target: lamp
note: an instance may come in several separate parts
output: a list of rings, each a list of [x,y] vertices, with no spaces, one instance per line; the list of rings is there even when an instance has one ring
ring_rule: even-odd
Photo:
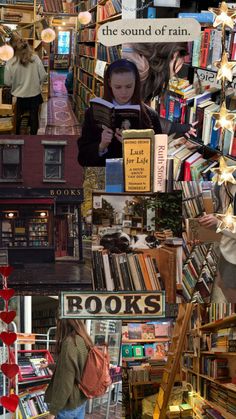
[[[54,41],[56,37],[56,33],[55,32],[52,28],[50,28],[46,20],[47,19],[42,19],[41,22],[43,29],[41,33],[41,37],[42,41],[46,43],[50,43]]]
[[[14,51],[12,47],[6,43],[6,42],[3,36],[0,35],[0,59],[4,61],[7,61],[11,59],[14,55]]]
[[[78,20],[80,24],[85,25],[89,24],[91,22],[92,16],[90,12],[86,10],[84,1],[83,3],[82,1],[80,5],[81,9],[81,10],[78,15]]]
[[[88,11],[83,11],[85,12],[80,12],[78,16],[78,18],[79,22],[83,25],[86,25],[90,23],[92,18],[92,16],[90,12]]]
[[[225,230],[232,231],[230,232],[235,233],[236,231],[236,216],[233,215],[234,213],[232,205],[230,204],[225,214],[216,214],[216,217],[220,222],[216,231],[217,233],[221,232]]]

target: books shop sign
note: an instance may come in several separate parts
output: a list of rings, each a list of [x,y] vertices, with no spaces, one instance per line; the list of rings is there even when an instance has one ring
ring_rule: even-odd
[[[147,319],[165,317],[165,291],[143,292],[99,292],[93,293],[90,291],[86,292],[82,292],[61,292],[61,307],[60,318],[67,318],[91,319],[106,318],[127,319],[133,319],[137,317],[140,319]]]

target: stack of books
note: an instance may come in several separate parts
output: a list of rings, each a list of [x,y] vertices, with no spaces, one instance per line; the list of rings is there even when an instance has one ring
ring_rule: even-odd
[[[187,403],[183,403],[185,404],[181,404],[180,407],[181,418],[192,419],[193,415],[193,410],[191,406]]]

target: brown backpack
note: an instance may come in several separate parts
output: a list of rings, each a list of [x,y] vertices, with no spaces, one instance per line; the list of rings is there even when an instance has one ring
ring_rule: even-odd
[[[109,356],[108,351],[106,345],[102,348],[97,346],[90,347],[90,348],[86,362],[79,385],[80,390],[84,393],[87,398],[91,398],[98,397],[104,395],[107,389],[112,383],[109,370]]]

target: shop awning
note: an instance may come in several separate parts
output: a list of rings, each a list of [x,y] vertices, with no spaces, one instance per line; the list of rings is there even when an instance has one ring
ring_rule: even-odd
[[[46,205],[51,205],[55,203],[54,199],[50,198],[44,198],[26,199],[15,199],[17,198],[9,199],[1,199],[0,197],[0,205],[5,204],[9,205],[16,204],[22,204],[26,205],[29,204],[33,205],[37,204]]]

